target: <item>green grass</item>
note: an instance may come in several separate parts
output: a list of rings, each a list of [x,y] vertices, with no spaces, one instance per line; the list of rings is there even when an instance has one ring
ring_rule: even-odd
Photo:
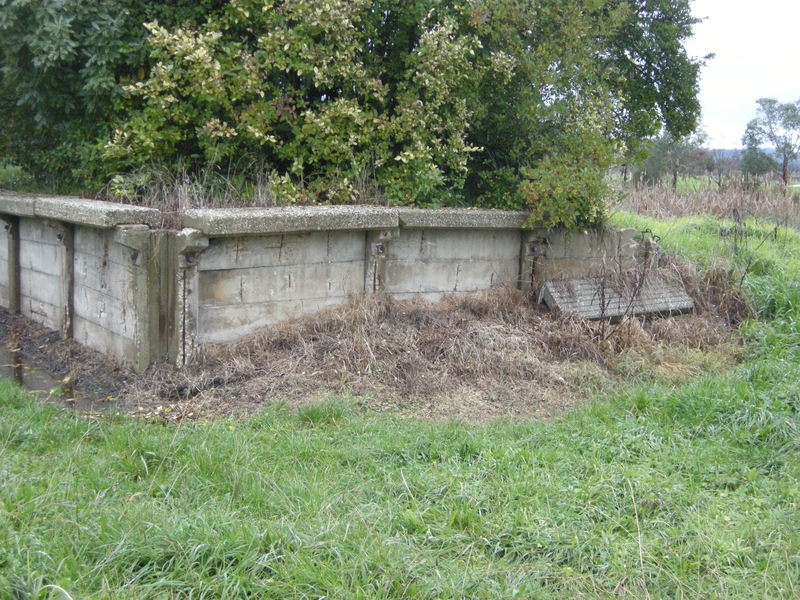
[[[25,178],[22,169],[16,166],[0,163],[0,189],[13,189],[19,187],[23,182]]]
[[[88,420],[32,400],[8,382],[0,386],[0,598],[60,597],[55,584],[75,598],[764,598],[800,598],[800,387],[796,383],[800,365],[800,294],[796,280],[800,242],[794,233],[782,232],[763,241],[755,233],[747,247],[757,260],[774,261],[773,267],[747,277],[763,318],[747,326],[750,359],[725,376],[696,378],[680,388],[655,384],[619,391],[547,423],[437,423],[368,414],[349,401],[336,398],[293,414],[280,405],[250,420],[154,424],[119,416]],[[705,220],[658,224],[618,215],[621,222],[651,227],[662,235],[662,245],[679,247],[689,256],[708,257],[713,236],[727,238]]]

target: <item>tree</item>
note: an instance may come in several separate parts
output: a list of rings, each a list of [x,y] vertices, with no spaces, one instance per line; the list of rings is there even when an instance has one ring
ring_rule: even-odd
[[[772,98],[762,98],[758,100],[757,117],[748,123],[742,141],[746,149],[743,155],[743,170],[754,175],[763,173],[770,168],[771,160],[760,148],[765,144],[771,144],[780,158],[781,178],[785,190],[789,179],[789,163],[797,157],[800,150],[800,100],[783,104]]]
[[[707,149],[703,148],[706,138],[705,134],[701,132],[694,135],[676,139],[668,131],[651,141],[650,152],[636,176],[636,180],[642,180],[649,184],[662,182],[665,176],[669,176],[672,189],[677,190],[678,175],[703,175],[714,170],[714,157]]]
[[[208,12],[225,4],[224,0],[100,0],[89,2],[82,0],[0,0],[0,122],[0,151],[40,178],[101,184],[104,175],[101,151],[109,131],[109,123],[125,98],[123,84],[143,79],[150,67],[148,34],[142,23],[156,18],[169,27],[179,24],[195,25],[207,16]]]
[[[154,161],[165,165],[258,162],[268,165],[276,189],[290,198],[302,196],[321,202],[349,202],[355,181],[368,172],[390,202],[421,205],[466,204],[530,210],[542,223],[584,227],[604,220],[604,172],[613,155],[664,128],[678,139],[694,129],[698,118],[697,78],[702,59],[689,58],[682,46],[694,23],[687,0],[350,0],[142,0],[40,0],[0,0],[0,48],[5,96],[21,110],[0,113],[0,120],[23,122],[15,148],[34,169],[96,184],[113,172],[134,169]],[[26,139],[36,146],[22,153]]]

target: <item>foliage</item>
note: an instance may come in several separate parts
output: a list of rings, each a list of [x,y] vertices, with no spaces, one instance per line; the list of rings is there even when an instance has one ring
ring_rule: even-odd
[[[687,57],[683,44],[694,23],[687,0],[540,0],[536,2],[465,0],[451,4],[433,0],[206,0],[202,3],[117,0],[99,2],[2,0],[0,51],[5,68],[1,93],[10,140],[0,140],[8,157],[40,176],[61,176],[96,187],[116,173],[133,171],[153,162],[163,165],[266,164],[274,191],[286,201],[350,202],[359,181],[380,189],[389,202],[432,206],[461,203],[532,210],[534,215],[579,227],[603,220],[605,189],[598,177],[618,150],[664,128],[679,137],[694,129],[698,115],[697,76],[702,60]]]
[[[40,2],[21,0],[0,0],[0,59],[3,65],[0,89],[0,111],[3,125],[0,129],[0,159],[13,161],[44,181],[58,179],[96,186],[106,178],[101,153],[110,122],[124,96],[120,83],[143,78],[150,65],[146,30],[140,25],[147,20],[159,19],[168,24],[193,23],[221,1],[217,0],[178,0],[167,3],[157,1],[109,0],[86,2],[82,0],[44,0]]]
[[[349,202],[354,181],[363,170],[373,170],[390,200],[398,203],[435,202],[437,193],[460,186],[471,147],[465,142],[468,112],[460,90],[476,70],[470,59],[478,40],[458,33],[453,19],[424,15],[414,52],[406,55],[396,73],[385,70],[382,57],[365,53],[379,26],[371,2],[334,0],[327,2],[291,2],[278,6],[262,7],[263,2],[237,1],[198,31],[183,29],[173,33],[156,24],[149,24],[155,67],[147,80],[125,88],[144,105],[115,131],[106,154],[132,164],[169,161],[175,155],[186,154],[213,164],[253,153],[277,170],[277,183],[285,176],[304,183],[314,199],[331,202]]]
[[[781,158],[781,176],[784,187],[788,184],[789,174],[789,163],[798,156],[800,149],[800,101],[783,104],[772,98],[762,98],[758,100],[757,117],[748,123],[742,142],[746,149],[743,155],[743,171],[751,175],[761,175],[773,166],[774,160],[768,157],[760,148],[763,144],[768,143],[774,146],[776,154]]]
[[[661,245],[702,261],[701,269],[726,262],[737,276],[749,265],[760,264],[745,278],[760,319],[742,325],[749,345],[747,362],[726,373],[698,377],[679,387],[648,379],[645,385],[620,390],[546,422],[442,423],[366,413],[352,400],[329,400],[294,413],[279,404],[250,419],[151,423],[110,414],[89,420],[34,401],[5,381],[0,388],[0,597],[25,598],[56,584],[75,598],[423,598],[702,597],[787,598],[796,594],[800,527],[796,517],[800,486],[800,418],[796,374],[800,365],[800,237],[795,231],[751,224],[737,251],[727,230],[737,224],[706,218],[661,222],[626,213],[617,219],[661,235]]]
[[[675,139],[668,131],[650,141],[650,152],[634,176],[637,181],[643,181],[650,185],[661,183],[665,177],[670,177],[672,190],[677,190],[678,175],[688,176],[708,174],[713,171],[715,164],[714,156],[707,150],[702,147],[705,141],[705,136],[701,133],[688,137]]]

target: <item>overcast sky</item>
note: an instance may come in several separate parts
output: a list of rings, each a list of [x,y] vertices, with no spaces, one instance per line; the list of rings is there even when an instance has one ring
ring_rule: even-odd
[[[692,7],[694,16],[708,19],[695,26],[695,36],[685,44],[690,55],[701,56],[711,53],[716,55],[701,72],[700,97],[703,113],[703,126],[710,138],[707,145],[718,148],[738,148],[747,123],[756,116],[756,100],[763,97],[773,97],[782,102],[792,102],[800,99],[800,0],[693,0]]]

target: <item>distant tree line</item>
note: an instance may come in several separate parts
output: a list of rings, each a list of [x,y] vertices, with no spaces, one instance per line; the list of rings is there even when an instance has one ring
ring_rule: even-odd
[[[683,46],[697,20],[692,17],[689,0],[247,0],[0,0],[0,160],[14,161],[43,183],[57,181],[97,191],[115,174],[131,172],[150,164],[189,169],[215,164],[258,165],[268,171],[275,191],[287,199],[334,203],[352,202],[358,181],[370,180],[389,203],[429,206],[462,204],[531,210],[544,223],[582,227],[604,219],[604,173],[615,157],[664,129],[673,140],[683,140],[695,130],[699,114],[698,75],[703,59],[688,56]]]
[[[714,179],[718,186],[722,187],[724,179],[737,175],[745,185],[756,185],[772,173],[778,176],[784,188],[788,186],[792,172],[800,170],[800,163],[797,159],[800,154],[800,100],[792,103],[780,103],[776,99],[762,98],[757,101],[757,117],[748,123],[742,139],[743,150],[709,149],[705,147],[707,137],[701,130],[689,136],[676,137],[665,131],[660,135],[643,141],[636,149],[638,153],[625,155],[622,161],[625,178],[633,161],[632,178],[636,184],[652,185],[668,183],[673,189],[677,189],[678,177],[696,177],[704,175]]]

